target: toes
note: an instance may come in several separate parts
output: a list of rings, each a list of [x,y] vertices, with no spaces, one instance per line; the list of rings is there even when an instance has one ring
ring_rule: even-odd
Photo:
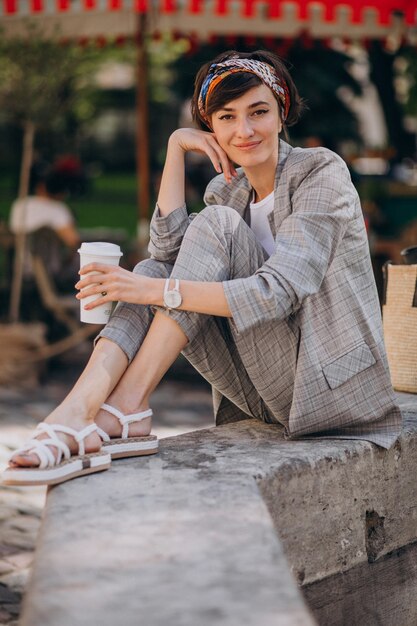
[[[9,461],[9,466],[14,467],[34,467],[39,466],[39,459],[37,455],[31,454],[20,454],[12,457]]]

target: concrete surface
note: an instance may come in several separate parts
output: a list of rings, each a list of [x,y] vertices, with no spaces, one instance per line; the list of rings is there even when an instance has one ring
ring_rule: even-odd
[[[417,502],[414,487],[417,456],[417,395],[399,394],[405,418],[402,437],[394,448],[387,452],[365,442],[324,440],[285,442],[279,428],[250,420],[218,428],[210,428],[163,439],[159,456],[116,461],[110,471],[72,481],[49,490],[30,583],[20,626],[124,625],[225,626],[298,626],[351,624],[415,626],[417,612],[414,589],[417,578],[415,555]],[[35,505],[20,500],[21,513],[11,508],[5,530],[26,533],[27,544],[0,560],[0,608],[3,594],[12,617],[17,619],[20,592],[24,589],[32,555],[26,550],[37,532],[40,514]],[[164,401],[169,415],[173,395],[184,400],[179,412],[172,414],[158,435],[173,434],[181,418],[192,426],[199,409],[210,420],[210,391],[192,385],[181,394],[172,382],[161,388],[159,412],[163,414]],[[8,569],[15,559],[14,584],[7,585]],[[10,503],[22,495],[6,490]],[[32,409],[44,410],[32,396]],[[302,591],[311,609],[307,609]]]
[[[77,481],[72,481],[50,490],[32,578],[21,625],[64,626],[98,624],[109,626],[121,621],[126,626],[140,624],[188,626],[215,624],[227,625],[300,626],[314,624],[294,583],[269,513],[253,477],[260,473],[273,456],[273,439],[280,440],[280,430],[248,419],[239,425],[204,430],[161,440],[161,453],[154,457],[118,461],[108,472]]]
[[[118,461],[108,472],[72,481],[50,489],[33,572],[21,626],[65,626],[95,624],[110,626],[122,621],[125,626],[137,624],[186,626],[309,625],[316,623],[303,601],[298,584],[307,586],[380,558],[415,541],[417,532],[414,475],[417,459],[417,398],[404,395],[401,400],[406,416],[403,433],[397,445],[388,452],[365,442],[325,440],[284,442],[280,428],[251,420],[163,439],[159,456]]]
[[[22,600],[30,574],[37,536],[41,523],[42,512],[45,504],[46,487],[6,487],[0,485],[0,624],[4,626],[17,626]],[[31,435],[35,424],[41,420],[63,399],[78,376],[90,352],[89,345],[79,347],[70,354],[63,355],[58,362],[52,363],[41,385],[33,389],[0,387],[0,470],[7,465],[8,458],[13,450],[23,445]],[[210,387],[201,380],[186,362],[178,362],[158,388],[153,396],[152,406],[154,410],[154,431],[158,437],[170,436],[213,425],[212,403]],[[175,407],[171,400],[175,396]]]

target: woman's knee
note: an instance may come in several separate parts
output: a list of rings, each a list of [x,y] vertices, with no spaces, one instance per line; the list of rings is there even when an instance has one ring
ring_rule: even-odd
[[[208,223],[211,225],[220,226],[223,230],[226,225],[236,226],[242,219],[239,213],[234,209],[228,206],[218,205],[208,205],[198,213],[191,223],[191,225],[201,225],[201,223]]]
[[[147,276],[153,278],[167,278],[171,273],[172,269],[172,265],[153,259],[148,258],[141,261],[134,267],[133,272],[136,274]]]

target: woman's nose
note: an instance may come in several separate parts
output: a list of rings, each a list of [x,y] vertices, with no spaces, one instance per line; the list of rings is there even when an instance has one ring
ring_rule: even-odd
[[[252,126],[250,122],[247,118],[243,118],[239,120],[238,121],[236,130],[236,134],[240,137],[249,137],[253,135],[254,133]]]

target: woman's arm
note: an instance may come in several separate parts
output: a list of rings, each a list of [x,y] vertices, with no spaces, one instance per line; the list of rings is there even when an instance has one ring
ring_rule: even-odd
[[[137,304],[164,306],[163,297],[165,279],[152,278],[131,272],[120,267],[94,263],[83,267],[80,271],[81,279],[74,287],[84,290],[75,296],[80,299],[90,295],[107,293],[84,307],[88,310],[110,301],[120,301]],[[219,282],[201,282],[180,280],[180,290],[182,297],[182,303],[178,310],[183,310],[216,316],[231,317],[231,312],[224,294],[223,284]],[[98,274],[83,275],[90,272],[101,272]],[[173,287],[175,281],[171,280],[169,287]]]
[[[153,232],[152,250],[157,252],[161,260],[167,260],[168,248],[179,245],[179,237],[166,231],[167,221],[171,220],[170,214],[184,206],[185,196],[185,155],[189,150],[205,153],[218,173],[223,173],[227,183],[237,174],[226,154],[216,141],[214,134],[195,129],[183,128],[174,132],[169,139],[166,159],[157,203],[159,215],[152,220],[151,233],[159,227],[159,234]],[[95,264],[86,266],[80,271],[81,279],[76,285],[76,289],[86,289],[77,295],[80,300],[88,295],[107,293],[85,307],[87,310],[109,301],[120,301],[138,304],[164,306],[163,299],[165,280],[146,277],[127,271],[119,267]],[[181,281],[181,291],[183,302],[179,309],[211,315],[231,317],[231,313],[225,297],[222,283]],[[98,270],[100,275],[94,274],[84,277],[84,274]],[[181,233],[181,224],[177,223],[177,231]]]
[[[223,172],[227,182],[231,182],[232,178],[236,173],[226,154],[218,144],[214,134],[191,128],[182,128],[175,131],[169,138],[166,158],[157,202],[160,216],[164,217],[183,205],[185,201],[185,155],[189,150],[205,154],[211,161],[217,173]]]

